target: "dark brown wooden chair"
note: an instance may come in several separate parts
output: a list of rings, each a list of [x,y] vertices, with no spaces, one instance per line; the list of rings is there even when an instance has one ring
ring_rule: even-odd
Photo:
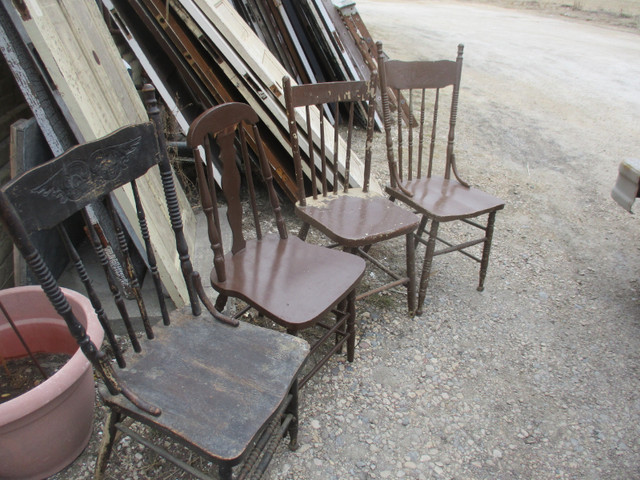
[[[291,333],[314,326],[325,327],[326,331],[312,347],[311,352],[321,357],[300,381],[300,386],[304,385],[327,360],[346,343],[348,361],[353,361],[355,345],[355,289],[364,272],[365,264],[362,259],[345,253],[310,244],[288,234],[272,179],[272,174],[264,156],[257,124],[258,116],[248,105],[240,103],[227,103],[209,109],[192,122],[186,142],[194,151],[201,202],[206,217],[210,242],[214,255],[213,268],[210,275],[211,285],[219,293],[215,307],[222,313],[229,297],[238,298]],[[251,163],[246,144],[246,130],[251,130],[259,145],[258,172],[264,179],[275,221],[269,226],[278,232],[263,235]],[[232,244],[227,252],[224,248],[221,235],[217,194],[212,165],[214,161],[219,161],[222,169],[221,186],[227,209],[227,217],[232,233]],[[236,162],[237,157],[242,159],[248,194],[248,215],[244,216],[241,190],[241,175]],[[327,324],[320,320],[332,312],[336,315],[336,324]],[[335,336],[335,345],[328,345]]]
[[[244,323],[234,327],[219,321],[209,314],[203,315],[192,283],[199,280],[191,265],[182,228],[171,171],[163,138],[156,133],[161,126],[152,90],[147,89],[147,100],[154,122],[125,127],[104,138],[75,147],[47,163],[29,170],[0,189],[0,210],[2,219],[40,284],[104,383],[100,393],[109,409],[96,468],[96,478],[102,477],[119,432],[143,444],[198,478],[219,478],[196,470],[188,463],[162,447],[166,437],[157,434],[163,434],[200,456],[204,465],[210,462],[217,464],[221,479],[231,479],[233,466],[245,462],[236,471],[237,478],[259,478],[281,438],[288,433],[295,449],[298,425],[297,377],[310,349],[305,341],[280,332]],[[144,325],[149,339],[138,339],[131,325],[127,326],[134,346],[123,354],[115,341],[110,346],[123,368],[117,374],[109,356],[92,343],[84,328],[77,320],[60,288],[29,239],[29,232],[56,227],[60,233],[104,328],[110,332],[109,320],[62,222],[91,203],[104,200],[112,213],[110,191],[129,183],[135,199],[151,272],[156,282],[159,302],[165,303],[135,179],[159,163],[178,254],[193,303],[170,313],[163,309],[163,326]],[[102,260],[105,254],[98,243],[98,252]]]
[[[402,201],[423,217],[416,236],[419,241],[427,246],[420,281],[418,299],[418,311],[422,310],[434,256],[451,252],[458,251],[480,263],[478,291],[483,291],[488,264],[496,212],[504,208],[504,201],[471,186],[460,178],[456,165],[454,142],[461,74],[463,46],[459,46],[456,61],[418,61],[408,62],[386,59],[382,52],[382,44],[378,42],[380,78],[388,160],[392,182],[385,189],[392,199]],[[437,236],[440,223],[460,220],[483,231],[482,237],[458,243]],[[437,119],[442,113],[449,114],[446,145],[443,172],[438,176],[434,171],[434,156],[440,152],[436,147],[438,134]],[[396,93],[398,98],[406,98],[412,115],[396,114],[393,120],[387,95],[388,89]],[[450,90],[450,109],[441,108],[440,96],[446,90]],[[482,243],[482,253],[480,257],[467,250],[471,247]],[[478,223],[471,219],[487,215],[486,225]],[[428,240],[423,239],[429,219],[432,223],[427,234]],[[442,242],[445,248],[435,251],[436,241]],[[397,148],[394,148],[394,123],[397,134]]]
[[[379,292],[400,286],[406,287],[409,314],[413,315],[415,311],[415,282],[414,233],[419,224],[419,217],[405,208],[391,202],[377,189],[371,190],[371,166],[377,77],[374,72],[371,82],[359,81],[330,82],[292,86],[288,76],[283,79],[285,98],[299,199],[295,207],[296,215],[304,222],[299,237],[305,239],[311,225],[346,251],[359,255],[391,277],[392,281],[358,294],[357,301]],[[367,105],[366,135],[363,153],[364,167],[362,187],[350,187],[351,158],[355,105],[362,102]],[[400,275],[374,255],[375,249],[373,245],[402,236],[406,236],[406,272]],[[318,112],[332,111],[334,119],[334,138],[324,139],[325,117]],[[310,197],[306,193],[303,169],[310,172]],[[317,152],[313,141],[309,141],[314,131],[319,132],[320,148]],[[346,136],[346,144],[341,148],[338,135]],[[304,138],[307,149],[300,148]]]

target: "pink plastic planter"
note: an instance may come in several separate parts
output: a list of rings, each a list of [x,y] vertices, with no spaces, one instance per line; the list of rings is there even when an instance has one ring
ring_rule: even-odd
[[[93,420],[95,395],[93,373],[90,363],[79,349],[63,320],[58,316],[39,286],[29,286],[0,290],[0,300],[33,352],[66,353],[73,356],[55,375],[31,390],[18,397],[0,405],[0,479],[42,479],[59,471],[71,463],[85,448],[91,435]],[[63,289],[75,315],[87,330],[92,341],[98,346],[103,342],[103,332],[89,300],[77,292]],[[3,314],[0,311],[0,351],[5,358],[26,356],[26,352]]]

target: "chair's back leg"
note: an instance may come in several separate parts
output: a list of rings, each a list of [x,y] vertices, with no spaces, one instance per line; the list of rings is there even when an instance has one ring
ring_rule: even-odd
[[[122,225],[121,221],[115,209],[113,198],[110,193],[106,199],[107,206],[113,223],[119,248],[124,260],[124,266],[126,278],[129,282],[138,307],[142,320],[145,332],[148,339],[154,338],[154,334],[150,324],[147,311],[142,294],[139,282],[137,278]]]
[[[355,304],[356,300],[356,294],[355,288],[348,294],[347,301],[348,316],[347,323],[347,333],[348,337],[347,346],[347,359],[350,363],[354,361],[355,353],[355,348],[356,332],[355,328],[356,308]]]
[[[289,426],[288,431],[290,440],[289,445],[289,449],[293,451],[297,450],[298,446],[299,413],[298,411],[299,407],[298,393],[299,393],[298,379],[296,378],[292,386],[291,391],[292,398],[291,399],[285,413],[292,415],[292,420]]]
[[[115,304],[120,314],[126,329],[134,351],[140,353],[141,347],[131,321],[123,299],[119,289],[111,271],[108,258],[102,246],[91,221],[88,215],[83,210],[83,215],[85,222],[87,231],[87,235],[103,269],[107,283],[113,298]]]
[[[415,268],[415,246],[414,233],[411,232],[406,235],[406,268],[408,280],[407,287],[408,309],[410,315],[413,315],[416,309],[416,301]]]
[[[102,303],[94,288],[89,276],[83,263],[64,226],[58,225],[57,229],[62,240],[68,255],[75,267],[79,277],[84,286],[93,307],[110,344],[119,367],[124,368],[126,363],[122,355],[122,352],[116,340],[108,318],[103,308]]]
[[[172,170],[167,153],[166,142],[163,134],[162,121],[160,117],[160,113],[155,96],[155,89],[150,85],[145,85],[142,89],[142,95],[149,117],[155,123],[161,153],[160,160],[158,164],[170,219],[176,240],[176,248],[178,252],[183,276],[185,281],[193,315],[197,316],[201,314],[201,306],[193,282],[193,267],[189,255],[187,242],[184,235],[182,219],[174,183]]]
[[[144,211],[141,201],[136,181],[134,180],[131,185],[139,221],[141,232],[145,245],[146,253],[150,271],[153,280],[164,325],[169,325],[170,321],[165,299],[162,282],[160,276],[154,251],[152,247],[150,236]]]

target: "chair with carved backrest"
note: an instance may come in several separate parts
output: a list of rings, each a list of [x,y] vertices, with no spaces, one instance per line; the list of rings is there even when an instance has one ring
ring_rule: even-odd
[[[415,308],[415,285],[414,232],[417,228],[420,220],[418,216],[404,208],[391,202],[377,188],[371,188],[371,165],[377,76],[374,71],[371,82],[359,81],[330,82],[292,86],[288,76],[283,79],[285,98],[298,190],[298,201],[295,208],[296,214],[304,223],[299,235],[304,240],[311,225],[345,250],[363,257],[390,277],[392,281],[376,286],[358,295],[358,300],[373,294],[399,286],[406,287],[409,313],[413,315]],[[355,107],[360,101],[366,104],[367,124],[364,148],[364,167],[362,187],[350,187]],[[375,244],[403,236],[406,240],[406,274],[400,275],[381,261],[371,248]],[[333,112],[334,125],[332,138],[324,139],[328,121],[320,112]],[[303,175],[303,169],[309,173],[311,195],[307,197]],[[319,133],[320,151],[313,140],[314,130]],[[340,135],[346,137],[346,144],[341,144]]]
[[[418,299],[418,311],[422,310],[434,256],[455,251],[459,251],[480,263],[478,291],[483,291],[488,264],[496,213],[504,207],[504,202],[493,196],[470,186],[460,178],[456,165],[454,144],[462,64],[463,45],[459,45],[457,59],[453,61],[418,61],[408,62],[386,59],[382,52],[382,43],[377,44],[387,152],[391,181],[386,190],[390,197],[403,202],[422,216],[416,239],[427,246],[420,281]],[[443,172],[440,176],[434,173],[434,156],[439,152],[436,147],[438,134],[437,119],[442,110],[440,98],[445,90],[450,90],[451,101],[449,111],[448,128],[444,129],[447,137]],[[457,243],[437,236],[440,223],[459,220],[484,232],[481,237]],[[388,96],[389,89],[408,102],[410,115],[397,114],[392,118]],[[479,243],[483,246],[480,257],[466,250]],[[472,219],[487,215],[487,224],[480,224]],[[397,148],[394,148],[394,123],[397,130]],[[435,250],[436,240],[445,244],[444,248]],[[431,225],[427,233],[426,228],[430,219]],[[414,111],[414,106],[419,109],[418,116]],[[431,107],[431,114],[427,116],[427,109]],[[428,239],[421,238],[426,232]]]
[[[220,478],[231,479],[234,465],[244,462],[236,469],[237,478],[258,478],[266,467],[280,439],[289,432],[292,448],[297,444],[297,376],[310,350],[307,343],[293,336],[245,323],[230,325],[220,315],[202,314],[194,286],[200,278],[191,265],[164,140],[158,110],[152,88],[146,88],[145,93],[152,122],[125,127],[101,139],[76,146],[60,156],[17,177],[0,190],[0,212],[8,231],[52,303],[103,381],[100,394],[109,410],[96,466],[96,478],[102,478],[119,432],[143,444],[198,478],[219,478],[195,470],[192,465],[163,448],[166,437],[183,445],[204,460],[218,466]],[[63,223],[67,218],[91,204],[104,201],[116,226],[120,223],[113,209],[112,190],[129,184],[134,197],[150,270],[155,282],[158,301],[164,306],[164,299],[141,199],[137,192],[136,179],[159,164],[177,251],[192,304],[169,313],[165,305],[162,309],[163,325],[152,327],[149,321],[144,327],[148,338],[138,339],[132,325],[127,326],[134,347],[122,353],[117,342],[110,345],[122,369],[117,372],[108,355],[92,342],[76,318],[59,286],[29,239],[29,232],[56,227],[83,282],[98,316],[111,339],[115,340],[100,300]],[[95,246],[101,261],[106,258],[99,241]],[[86,226],[90,240],[96,234],[90,221]]]
[[[348,360],[353,362],[355,345],[355,288],[364,273],[365,261],[352,255],[310,244],[288,234],[274,186],[271,171],[264,154],[257,124],[258,116],[248,105],[240,103],[227,103],[209,109],[191,123],[186,143],[194,150],[201,202],[207,220],[210,243],[215,256],[210,278],[213,287],[219,294],[215,306],[220,312],[224,309],[229,297],[238,298],[291,333],[295,333],[312,326],[325,327],[326,331],[310,350],[320,358],[300,382],[301,387],[346,342]],[[258,145],[258,166],[268,192],[270,206],[275,216],[275,233],[263,234],[259,219],[260,214],[245,134],[249,128]],[[222,168],[221,188],[227,207],[227,217],[232,233],[232,244],[228,250],[224,248],[221,235],[218,201],[213,169],[213,161],[219,161]],[[244,215],[241,193],[241,175],[236,162],[237,157],[242,158],[249,199],[248,215]],[[330,312],[336,315],[335,324],[322,321]],[[331,346],[328,342],[335,337],[337,342]],[[251,230],[249,217],[253,223],[253,234]]]

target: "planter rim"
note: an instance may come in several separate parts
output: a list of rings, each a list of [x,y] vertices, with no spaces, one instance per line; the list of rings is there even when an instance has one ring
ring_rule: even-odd
[[[0,405],[0,416],[6,426],[32,412],[41,409],[41,416],[57,406],[56,399],[76,382],[81,373],[91,367],[90,363],[79,347],[78,347],[70,359],[60,370],[37,386],[15,398]],[[65,296],[69,302],[76,317],[83,323],[83,319],[86,319],[85,327],[89,336],[98,349],[103,341],[104,333],[93,308],[88,298],[78,292],[65,288],[61,288]],[[58,323],[66,329],[66,324],[53,308],[41,287],[37,286],[23,286],[0,290],[0,300],[18,294],[22,296],[36,296],[43,297],[53,313],[50,323]],[[24,301],[25,306],[33,302]],[[50,404],[49,408],[42,408],[46,404]]]

